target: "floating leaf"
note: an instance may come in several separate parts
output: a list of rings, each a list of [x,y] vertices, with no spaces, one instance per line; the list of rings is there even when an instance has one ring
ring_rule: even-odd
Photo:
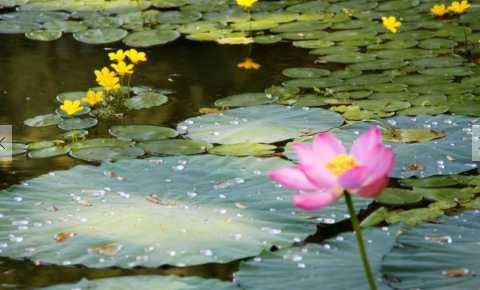
[[[358,253],[358,249],[355,238],[351,232],[325,241],[321,245],[311,244],[299,248],[295,247],[272,253],[266,253],[241,265],[239,272],[235,273],[235,279],[241,288],[255,290],[310,289],[317,289],[320,284],[324,289],[335,290],[355,289],[362,290],[369,289]],[[379,289],[383,290],[390,289],[382,280],[381,267],[382,257],[393,247],[396,236],[397,227],[388,230],[374,229],[364,230],[365,239],[369,241],[366,245],[373,274],[376,278]]]
[[[423,289],[448,290],[446,289],[465,290],[475,289],[480,281],[476,273],[480,267],[477,253],[474,249],[478,246],[478,212],[466,212],[457,216],[451,217],[444,217],[434,224],[426,224],[420,225],[400,236],[397,243],[390,253],[386,255],[382,267],[382,272],[390,278],[392,285],[397,289]]]
[[[38,30],[25,33],[25,35],[28,39],[42,41],[53,41],[58,39],[62,37],[62,33],[63,32],[59,31]]]
[[[83,118],[71,118],[63,119],[58,123],[58,127],[61,129],[68,131],[73,130],[78,130],[85,129],[96,126],[98,122],[99,121],[95,118],[91,117],[87,117]]]
[[[378,203],[390,205],[403,205],[414,204],[419,202],[423,199],[423,195],[415,191],[397,188],[386,188],[382,193],[376,200]]]
[[[148,47],[165,44],[173,41],[180,37],[180,33],[176,31],[164,30],[146,30],[148,31],[143,31],[131,33],[123,39],[124,44],[128,46],[135,47]]]
[[[69,154],[71,157],[89,162],[111,161],[115,161],[127,159],[133,159],[141,156],[145,154],[144,150],[140,148],[132,147],[109,147],[105,146],[103,147],[93,147],[89,148],[73,149]]]
[[[24,124],[30,127],[45,127],[55,125],[57,125],[62,119],[61,117],[55,114],[48,114],[44,115],[41,115],[28,119],[24,121]]]
[[[8,243],[8,248],[2,248],[2,256],[19,259],[23,258],[61,265],[80,264],[90,267],[108,267],[115,266],[132,268],[136,266],[155,267],[166,264],[181,266],[194,265],[213,262],[222,263],[255,255],[275,245],[282,248],[290,245],[296,240],[305,238],[316,230],[316,226],[299,215],[292,205],[290,190],[281,188],[270,182],[267,174],[273,169],[288,165],[285,161],[275,158],[266,159],[223,157],[204,155],[191,157],[168,157],[144,160],[133,159],[112,163],[106,162],[97,167],[81,165],[67,171],[61,171],[41,176],[20,185],[16,185],[0,193],[0,210],[4,216],[0,220],[0,241]],[[117,255],[108,256],[90,249],[103,245],[115,244],[122,247]],[[60,243],[53,239],[57,234],[71,232],[76,234]],[[113,178],[105,172],[113,172],[123,179]],[[51,206],[57,210],[50,211]]]
[[[236,107],[253,106],[267,104],[274,102],[277,98],[272,96],[265,93],[244,93],[240,94],[231,96],[219,99],[215,101],[215,106],[220,107]]]
[[[146,91],[148,92],[141,92],[137,95],[126,100],[125,104],[129,109],[134,110],[148,109],[153,107],[160,106],[164,104],[168,101],[168,97],[161,93]]]
[[[106,44],[116,42],[121,40],[128,35],[128,31],[122,29],[116,28],[94,28],[96,29],[91,29],[74,33],[73,36],[77,41],[83,42],[89,44]]]
[[[317,108],[306,109],[300,108],[294,108],[276,105],[266,105],[264,106],[256,106],[229,110],[222,113],[212,114],[191,118],[179,124],[177,128],[179,132],[186,132],[189,138],[206,141],[210,143],[229,144],[233,144],[246,142],[261,143],[272,143],[301,136],[308,130],[312,134],[320,131],[324,131],[342,124],[344,119],[336,113]]]
[[[136,146],[142,147],[147,153],[154,155],[190,155],[202,153],[206,152],[211,146],[209,143],[202,141],[183,139],[175,139],[171,140],[152,141],[140,143]]]
[[[176,137],[178,134],[174,129],[169,128],[157,126],[143,125],[127,125],[125,126],[115,126],[109,129],[109,133],[114,136],[120,139],[140,141],[147,141],[158,140]]]
[[[230,144],[215,146],[208,149],[208,153],[213,154],[219,155],[234,156],[254,156],[269,155],[274,153],[277,147],[273,145],[266,144],[250,143],[239,143],[237,144]]]

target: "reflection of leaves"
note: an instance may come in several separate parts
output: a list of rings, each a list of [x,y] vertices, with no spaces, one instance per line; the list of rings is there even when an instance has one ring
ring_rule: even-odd
[[[383,138],[388,141],[398,143],[407,143],[424,142],[429,141],[440,138],[446,136],[446,133],[442,131],[438,131],[425,129],[415,129],[417,128],[407,129],[389,128],[383,132]]]

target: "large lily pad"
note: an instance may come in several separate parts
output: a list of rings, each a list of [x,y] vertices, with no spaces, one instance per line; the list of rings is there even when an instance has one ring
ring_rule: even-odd
[[[397,244],[390,253],[386,255],[382,268],[383,273],[392,280],[392,286],[396,289],[402,289],[469,290],[478,287],[480,280],[477,274],[480,270],[479,253],[475,250],[478,246],[479,240],[478,230],[480,226],[479,222],[479,215],[477,211],[463,213],[453,217],[444,217],[434,224],[426,224],[420,225],[400,236]]]
[[[267,173],[273,169],[289,164],[278,158],[268,159],[221,157],[205,155],[190,157],[170,157],[159,159],[120,161],[116,163],[103,163],[100,167],[78,166],[70,170],[50,173],[12,187],[0,193],[0,242],[7,246],[2,248],[2,255],[14,258],[25,258],[46,263],[63,264],[81,264],[91,267],[107,267],[111,266],[132,267],[139,265],[153,267],[165,264],[172,264],[180,266],[217,262],[224,262],[255,255],[274,245],[282,248],[306,237],[315,231],[315,226],[300,215],[293,207],[290,200],[291,192],[277,186],[268,180]]]
[[[178,133],[174,130],[170,128],[148,125],[130,125],[126,126],[115,126],[109,129],[110,134],[118,138],[127,140],[144,141],[148,141],[164,139],[176,137]]]
[[[325,241],[321,245],[313,244],[297,248],[291,248],[273,253],[264,254],[242,265],[235,275],[236,280],[242,288],[254,290],[280,290],[285,289],[292,290],[317,289],[320,284],[322,289],[335,290],[353,289],[364,290],[369,289],[360,258],[355,238],[351,232]],[[369,258],[373,273],[376,277],[378,289],[391,289],[382,281],[381,266],[382,258],[393,246],[397,233],[398,228],[394,227],[389,229],[369,229],[364,231]]]
[[[45,115],[41,115],[28,119],[24,121],[24,124],[30,127],[45,127],[55,125],[62,121],[61,117],[55,114],[47,114]]]
[[[148,109],[153,107],[160,106],[168,102],[168,97],[163,94],[159,92],[153,92],[147,91],[145,92],[141,92],[137,95],[126,100],[125,103],[126,107],[132,110]]]
[[[339,114],[318,108],[297,108],[275,105],[266,105],[264,106],[255,106],[230,110],[220,113],[210,114],[188,119],[178,125],[178,132],[185,132],[189,138],[206,141],[210,143],[231,144],[248,142],[257,143],[272,143],[298,137],[304,135],[327,130],[341,125],[344,120]]]
[[[43,290],[70,290],[74,289],[107,290],[116,290],[120,289],[127,290],[150,290],[154,289],[171,290],[183,290],[187,289],[196,290],[240,290],[235,284],[211,279],[205,279],[194,277],[181,278],[173,276],[161,277],[163,276],[132,276],[130,277],[126,277],[110,278],[94,280],[83,280],[75,284],[67,284],[43,288]]]
[[[91,29],[74,33],[73,35],[76,40],[82,42],[89,44],[104,44],[111,43],[119,41],[128,35],[128,31],[122,29],[116,28],[97,28],[95,29]]]
[[[147,30],[149,31],[134,32],[127,36],[123,41],[126,45],[134,47],[149,47],[153,46],[160,45],[176,40],[180,35],[180,33],[176,31],[162,30]]]
[[[477,165],[472,163],[471,142],[471,126],[478,120],[471,117],[442,115],[434,116],[421,115],[413,118],[400,116],[387,119],[382,129],[387,143],[395,149],[396,161],[390,177],[405,178],[413,176],[424,177],[436,175],[450,175],[475,169]],[[379,125],[377,123],[358,123],[331,131],[341,139],[346,146],[350,146],[360,133],[366,132],[369,126]],[[289,158],[296,159],[295,154],[288,147],[286,153]],[[392,134],[398,137],[392,139]]]

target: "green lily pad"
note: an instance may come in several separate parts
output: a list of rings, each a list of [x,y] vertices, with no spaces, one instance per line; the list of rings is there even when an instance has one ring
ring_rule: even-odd
[[[90,117],[86,117],[84,118],[73,118],[63,119],[58,123],[58,127],[61,129],[68,131],[73,130],[78,130],[85,129],[93,127],[97,125],[98,121],[96,118]]]
[[[128,31],[122,29],[116,28],[94,28],[96,29],[91,29],[74,33],[73,37],[78,41],[89,44],[106,44],[116,42],[121,40],[128,35]]]
[[[74,289],[107,290],[114,290],[118,289],[129,290],[149,290],[159,288],[166,290],[182,290],[186,289],[197,290],[240,290],[235,284],[212,279],[205,279],[194,277],[189,277],[183,278],[172,276],[163,277],[163,276],[151,276],[138,276],[124,277],[108,278],[92,280],[86,280],[86,279],[74,284],[66,284],[42,288],[44,290],[70,290]]]
[[[240,143],[236,144],[230,144],[215,146],[208,149],[208,153],[212,154],[230,156],[254,156],[269,155],[274,153],[277,147],[273,145],[266,144],[252,143]]]
[[[168,97],[161,93],[153,92],[141,92],[135,96],[128,99],[125,102],[126,107],[132,110],[148,109],[153,107],[160,106],[168,102]]]
[[[53,41],[58,39],[62,37],[62,33],[61,31],[41,30],[35,30],[37,31],[33,31],[25,33],[25,35],[28,39],[42,41]]]
[[[428,39],[420,41],[419,46],[420,47],[426,49],[437,49],[452,48],[456,46],[457,44],[456,42],[448,39],[436,38],[431,38],[433,39]]]
[[[368,70],[381,70],[394,69],[398,69],[404,67],[408,65],[408,63],[404,61],[392,60],[374,60],[376,61],[363,62],[354,64],[349,66],[349,69],[355,70],[359,70],[363,71]]]
[[[164,139],[176,137],[179,134],[173,129],[165,127],[145,125],[128,125],[124,126],[115,126],[109,129],[109,133],[117,138],[126,140],[145,141],[159,140]]]
[[[51,146],[53,147],[49,147],[31,151],[28,153],[28,157],[32,159],[41,159],[55,157],[65,155],[70,151],[70,146]]]
[[[72,145],[72,149],[81,149],[99,147],[129,147],[133,146],[134,143],[129,141],[111,138],[96,138],[92,139],[89,139],[73,143]]]
[[[69,154],[71,157],[89,162],[114,161],[122,160],[127,159],[133,159],[141,156],[145,154],[145,152],[143,149],[135,147],[110,147],[104,146],[102,147],[93,147],[89,148],[73,149]]]
[[[451,175],[471,170],[477,168],[476,164],[472,163],[471,136],[471,129],[472,123],[475,119],[469,117],[444,115],[432,116],[422,115],[413,118],[409,117],[401,116],[385,119],[383,127],[379,127],[385,132],[388,128],[405,129],[413,129],[432,130],[438,132],[442,132],[445,136],[434,139],[430,136],[422,142],[404,143],[384,141],[385,143],[393,147],[395,152],[396,158],[395,165],[390,177],[401,178],[406,178],[414,176],[421,177],[426,177],[436,175]],[[349,147],[361,132],[366,132],[370,126],[378,125],[378,123],[357,123],[338,129],[333,129],[332,133],[342,140],[345,146]],[[291,159],[295,161],[296,157],[290,147],[286,147],[286,155]]]
[[[327,88],[336,86],[341,84],[342,80],[335,78],[330,78],[326,77],[328,78],[303,78],[295,79],[283,82],[282,85],[286,87],[295,88]]]
[[[27,145],[27,149],[31,151],[32,150],[36,150],[43,149],[55,146],[59,143],[58,140],[53,140],[55,141],[41,141],[30,143]],[[59,141],[62,142],[64,141]]]
[[[66,171],[53,172],[0,192],[0,209],[2,213],[0,241],[9,245],[2,249],[2,256],[18,259],[27,258],[32,260],[61,265],[82,264],[89,267],[155,267],[166,264],[181,266],[194,265],[213,262],[222,263],[255,255],[274,246],[284,248],[316,231],[315,225],[296,214],[290,200],[291,192],[276,186],[270,182],[267,175],[272,169],[288,165],[285,161],[275,158],[266,159],[223,157],[205,155],[190,157],[168,157],[145,160],[137,159],[103,163],[99,166],[78,166]]]
[[[264,93],[244,93],[242,94],[234,95],[219,99],[215,101],[215,106],[220,107],[237,107],[254,106],[258,105],[269,104],[277,100],[277,97]]]
[[[203,153],[207,151],[212,145],[208,143],[203,141],[183,139],[174,139],[170,140],[166,140],[143,142],[136,145],[143,149],[148,153],[154,155],[191,155]]]
[[[74,101],[76,100],[80,100],[86,96],[86,92],[82,91],[73,91],[69,92],[65,92],[58,95],[57,96],[56,98],[57,102],[62,103],[66,100]]]
[[[436,220],[444,214],[443,210],[434,208],[414,208],[416,209],[404,210],[399,210],[391,212],[387,215],[386,220],[389,224],[402,223],[409,225],[414,226],[427,222]]]
[[[385,258],[382,267],[382,272],[392,280],[392,285],[397,289],[426,289],[445,290],[449,289],[462,290],[473,289],[479,284],[479,277],[475,274],[479,268],[479,261],[477,252],[473,250],[478,244],[478,211],[469,211],[453,217],[444,217],[434,224],[423,224],[407,232],[399,237],[398,243]],[[434,259],[428,257],[435,257]]]
[[[475,194],[478,190],[473,188],[466,187],[462,189],[458,188],[422,188],[416,187],[412,189],[419,194],[420,194],[426,199],[432,201],[452,201],[461,202],[468,201],[473,198]]]
[[[61,117],[55,114],[48,114],[44,115],[41,115],[25,120],[24,123],[26,126],[33,127],[45,127],[55,125],[57,125],[62,119]]]
[[[85,139],[88,135],[89,134],[88,130],[74,130],[66,132],[62,135],[64,140],[71,141],[76,141]]]
[[[271,31],[275,33],[286,33],[305,32],[321,30],[326,28],[330,25],[329,23],[325,23],[322,21],[301,21],[303,22],[298,22],[282,24],[272,29]]]
[[[288,77],[293,78],[318,78],[325,77],[330,75],[330,71],[325,69],[315,68],[289,68],[284,70],[283,70],[282,74]]]
[[[222,113],[210,114],[202,116],[191,118],[179,124],[177,130],[180,132],[186,132],[187,137],[198,140],[203,140],[210,143],[228,144],[232,144],[248,142],[257,143],[271,143],[291,139],[303,135],[323,131],[339,126],[343,123],[343,119],[339,114],[318,108],[294,108],[276,105],[265,105],[240,108],[226,111]]]
[[[326,63],[328,62],[335,63],[342,63],[346,64],[355,63],[368,62],[372,61],[376,59],[376,56],[371,54],[367,54],[358,52],[344,52],[346,53],[336,54],[332,54],[320,57],[317,61]]]
[[[379,203],[389,205],[403,205],[414,204],[419,202],[423,199],[423,195],[419,194],[418,192],[404,189],[396,188],[386,188],[382,193],[376,200]]]
[[[180,33],[176,31],[166,30],[149,30],[145,31],[131,33],[123,39],[124,44],[128,46],[135,47],[148,47],[165,44],[173,41],[180,37]]]
[[[429,75],[448,77],[453,76],[451,77],[455,77],[468,76],[473,74],[473,71],[468,67],[462,66],[457,67],[437,68],[433,68],[423,69],[418,71],[420,74]]]
[[[360,259],[355,238],[351,232],[325,241],[321,245],[309,244],[303,247],[295,247],[272,253],[266,253],[241,265],[239,272],[235,273],[235,281],[243,288],[252,290],[317,289],[320,284],[324,289],[335,290],[355,289],[362,290],[369,289]],[[385,230],[379,229],[364,229],[365,240],[369,241],[366,245],[371,267],[377,282],[378,289],[384,290],[390,289],[382,279],[381,266],[382,258],[393,247],[397,233],[397,228],[393,227]]]

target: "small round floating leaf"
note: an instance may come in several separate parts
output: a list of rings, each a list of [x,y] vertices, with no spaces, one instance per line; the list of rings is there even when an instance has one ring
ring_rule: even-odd
[[[352,52],[344,52],[346,53],[336,54],[332,54],[324,56],[318,59],[318,61],[328,63],[326,62],[337,63],[346,63],[344,64],[355,63],[368,62],[372,61],[376,59],[376,56],[371,54],[360,53]]]
[[[386,255],[382,267],[382,272],[395,281],[391,284],[397,289],[448,290],[446,289],[465,290],[475,289],[480,281],[476,273],[480,266],[478,252],[474,250],[478,244],[479,214],[475,211],[470,211],[451,217],[444,217],[436,223],[419,225],[399,237],[397,245]],[[436,257],[431,259],[426,257]]]
[[[65,155],[70,151],[70,146],[51,146],[53,147],[49,147],[41,149],[31,151],[28,153],[28,157],[32,159],[41,159],[55,157]]]
[[[208,153],[212,154],[230,156],[254,156],[269,155],[274,153],[277,147],[273,145],[266,144],[252,143],[239,143],[237,144],[232,144],[220,145],[212,147],[208,149]]]
[[[178,134],[175,130],[170,128],[157,126],[145,125],[126,125],[124,126],[115,126],[109,129],[109,133],[114,136],[120,139],[140,141],[147,141],[158,140],[176,137]]]
[[[112,138],[96,138],[94,139],[89,139],[73,143],[72,145],[72,149],[81,149],[99,147],[129,147],[133,145],[133,142],[129,142],[129,141]]]
[[[423,40],[419,43],[419,47],[426,49],[435,49],[452,48],[456,46],[457,44],[456,42],[448,39],[434,38],[433,39],[429,39]]]
[[[88,130],[73,130],[71,131],[65,132],[63,135],[63,139],[67,140],[68,141],[76,141],[85,139],[88,135],[89,134]]]
[[[126,100],[125,104],[129,109],[134,110],[148,109],[154,107],[160,106],[164,104],[168,101],[168,97],[161,93],[154,92],[150,92],[141,92],[137,95]]]
[[[330,75],[330,71],[325,69],[315,68],[289,68],[282,71],[282,74],[288,77],[293,78],[318,78],[325,77]]]
[[[68,131],[73,130],[78,130],[85,129],[93,127],[97,125],[98,121],[96,118],[90,117],[86,117],[84,118],[71,118],[63,119],[58,123],[58,127],[61,129]]]
[[[235,279],[241,288],[255,290],[269,290],[318,289],[318,285],[322,285],[322,289],[335,290],[355,289],[362,290],[369,289],[361,261],[358,255],[358,249],[355,238],[351,232],[325,241],[321,245],[309,244],[303,247],[294,247],[272,253],[266,253],[241,265],[239,272],[235,273]],[[369,241],[366,245],[371,267],[377,282],[378,289],[383,290],[390,289],[382,279],[381,266],[382,258],[393,247],[397,233],[397,227],[392,227],[386,230],[374,228],[364,230],[365,240]]]
[[[57,125],[62,119],[61,117],[55,114],[48,114],[44,115],[41,115],[25,120],[24,123],[26,126],[33,127],[45,127],[55,125]]]
[[[302,135],[315,133],[321,131],[325,131],[341,125],[344,120],[339,114],[318,108],[294,108],[276,105],[264,105],[234,109],[220,113],[212,114],[191,118],[178,125],[179,132],[187,132],[188,137],[194,139],[203,140],[210,143],[229,144],[233,144],[246,142],[259,143],[272,143],[298,137]]]
[[[58,95],[57,96],[56,98],[57,102],[62,103],[66,100],[74,101],[76,100],[80,100],[85,97],[86,93],[87,92],[81,91],[73,91],[71,92],[65,92]]]
[[[151,276],[134,276],[109,278],[90,280],[91,281],[85,279],[75,284],[64,284],[40,289],[43,290],[66,290],[79,289],[102,290],[116,290],[120,289],[125,290],[150,290],[154,289],[175,290],[182,290],[186,289],[195,290],[240,290],[235,284],[212,279],[205,279],[194,277],[189,277],[183,278],[172,276]]]
[[[172,140],[150,141],[137,144],[137,146],[141,147],[148,153],[154,155],[191,155],[203,153],[207,151],[212,145],[203,141],[183,139],[174,139]]]
[[[282,41],[282,37],[278,35],[259,35],[261,36],[256,36],[253,38],[255,43],[260,44],[273,44]]]
[[[342,80],[335,78],[332,77],[328,78],[300,78],[287,81],[282,83],[282,85],[286,87],[297,88],[325,88],[337,86],[341,84]]]
[[[457,77],[468,76],[473,74],[473,71],[468,67],[462,66],[458,66],[460,67],[437,68],[431,68],[419,70],[419,74],[430,75],[448,77]]]
[[[231,96],[219,99],[215,101],[215,106],[220,107],[237,107],[254,106],[258,105],[269,104],[277,100],[279,98],[263,93],[244,93],[240,94]]]
[[[389,212],[386,218],[386,222],[391,223],[389,224],[401,223],[413,226],[415,226],[426,222],[435,221],[444,214],[443,210],[436,208],[415,208],[408,210],[400,210]]]
[[[165,44],[173,41],[180,37],[180,33],[176,31],[166,30],[149,30],[145,31],[130,33],[123,41],[125,45],[133,47],[148,47]]]
[[[74,149],[69,153],[71,157],[89,162],[112,161],[127,159],[133,159],[141,156],[145,154],[144,150],[140,148],[132,147],[109,147],[106,146],[102,147],[95,147],[78,149]]]
[[[41,141],[30,143],[27,145],[27,149],[30,150],[37,150],[46,148],[55,146],[58,142],[58,140],[54,140],[56,141]],[[64,141],[59,141],[62,142]]]
[[[128,31],[118,28],[97,28],[95,29],[91,29],[74,33],[73,36],[77,41],[83,42],[89,44],[106,44],[116,42],[121,40],[128,35]]]
[[[53,41],[58,39],[62,37],[62,32],[60,31],[39,30],[38,30],[34,31],[33,31],[25,33],[25,35],[28,39],[42,41]]]
[[[8,242],[8,248],[2,248],[2,256],[20,259],[26,258],[51,264],[68,265],[82,264],[88,267],[117,267],[131,268],[136,266],[155,267],[166,264],[183,266],[226,262],[256,255],[275,246],[282,248],[289,246],[296,240],[301,240],[316,231],[316,226],[299,215],[300,211],[292,207],[290,190],[278,187],[270,181],[267,175],[273,169],[291,164],[279,158],[262,159],[250,157],[240,158],[203,155],[155,158],[146,160],[133,159],[115,162],[104,162],[99,166],[81,165],[68,170],[47,174],[0,192],[0,210],[4,216],[0,220],[0,242]]]

